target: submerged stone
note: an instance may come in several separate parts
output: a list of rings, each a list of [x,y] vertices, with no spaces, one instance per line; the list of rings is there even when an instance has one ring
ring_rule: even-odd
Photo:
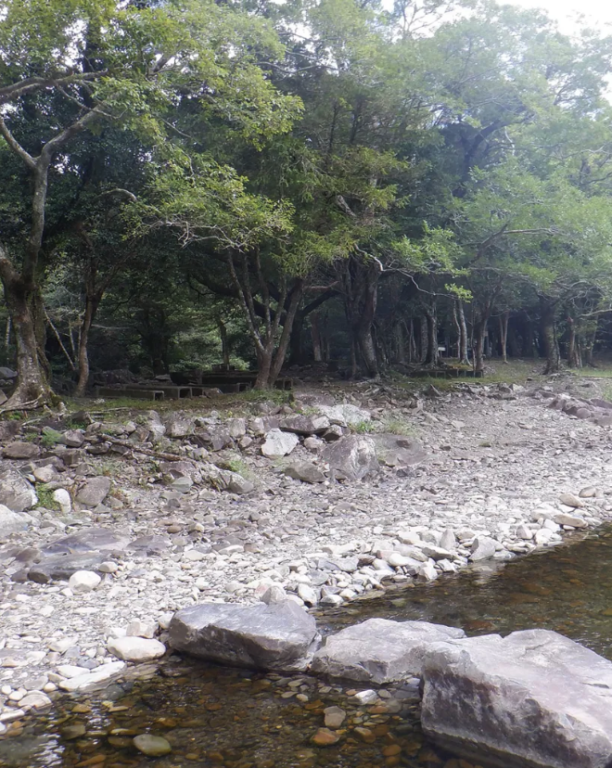
[[[163,737],[147,734],[142,734],[134,737],[133,742],[134,746],[143,754],[149,757],[158,757],[170,754],[172,750],[170,743]]]

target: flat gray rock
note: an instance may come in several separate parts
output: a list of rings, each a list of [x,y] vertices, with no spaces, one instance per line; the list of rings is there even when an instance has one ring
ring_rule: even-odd
[[[88,528],[73,534],[57,539],[43,549],[43,555],[50,555],[69,554],[99,550],[113,551],[125,549],[130,541],[128,536],[106,528]]]
[[[233,604],[202,604],[186,607],[175,614],[169,626],[169,645],[176,650],[214,662],[259,669],[291,671],[306,669],[318,639],[315,619],[294,602],[289,600],[281,603],[266,604],[260,603],[248,606]]]
[[[93,551],[75,554],[55,555],[45,558],[39,563],[28,569],[27,578],[37,583],[47,583],[53,580],[68,580],[76,572],[82,570],[89,570],[96,571],[98,565],[108,558],[108,554],[104,552]]]
[[[442,745],[469,758],[487,758],[489,762],[509,768],[531,766],[542,768],[607,768],[612,764],[612,663],[580,645],[554,632],[536,629],[516,632],[503,639],[496,634],[440,644],[431,649],[423,665],[424,689],[422,708],[422,726],[426,734]]]
[[[425,622],[415,621],[399,622],[375,618],[347,628],[326,638],[324,646],[315,653],[310,670],[316,674],[368,683],[385,684],[421,675],[422,662],[432,643],[465,637],[463,630]]]

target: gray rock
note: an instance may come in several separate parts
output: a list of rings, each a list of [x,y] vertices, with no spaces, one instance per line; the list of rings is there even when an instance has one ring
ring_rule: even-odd
[[[488,537],[476,537],[473,543],[470,558],[473,562],[477,562],[483,560],[493,557],[496,551],[496,541]]]
[[[325,476],[319,468],[310,462],[306,461],[299,461],[301,462],[296,462],[285,468],[284,473],[288,476],[306,483],[315,484],[325,482]]]
[[[552,520],[559,525],[564,526],[569,526],[575,528],[584,528],[588,527],[587,522],[583,519],[575,515],[571,515],[562,513],[560,513],[553,516]]]
[[[272,429],[266,434],[266,439],[261,448],[262,454],[269,458],[281,458],[290,454],[299,443],[299,439],[295,433],[283,432],[279,429]]]
[[[81,570],[89,570],[94,569],[106,558],[106,554],[102,552],[87,552],[85,553],[70,555],[56,555],[44,559],[39,563],[34,565],[28,570],[27,578],[32,581],[43,584],[55,580],[67,580],[75,573]]]
[[[426,457],[425,453],[421,445],[417,440],[410,437],[386,433],[372,435],[372,438],[375,442],[377,454],[380,460],[389,466],[398,467],[406,467],[415,466],[423,462]]]
[[[4,505],[0,503],[0,538],[10,534],[26,530],[32,521],[31,517],[25,513],[20,513],[14,512]]]
[[[130,537],[108,528],[91,527],[70,535],[55,540],[44,548],[43,552],[44,556],[65,554],[65,555],[82,552],[88,552],[96,550],[104,550],[108,551],[123,550],[128,546]]]
[[[232,493],[243,495],[252,492],[255,487],[254,483],[240,474],[235,472],[227,472],[230,476],[228,480],[227,490]]]
[[[323,439],[327,442],[334,442],[340,439],[344,436],[345,432],[343,427],[337,424],[331,424],[328,430],[323,433]]]
[[[83,486],[82,486],[77,495],[77,501],[85,506],[94,507],[103,502],[106,498],[112,486],[112,482],[109,477],[101,476],[88,478]]]
[[[584,501],[580,498],[570,493],[562,493],[559,497],[559,501],[563,504],[570,507],[575,508],[581,508],[585,506]]]
[[[349,435],[327,446],[322,453],[323,460],[329,463],[333,476],[341,479],[360,480],[377,472],[379,467],[374,440],[369,437],[358,435]]]
[[[38,502],[38,498],[31,484],[17,471],[10,469],[3,471],[0,475],[0,504],[4,505],[14,512],[21,512],[29,510]]]
[[[371,412],[353,405],[345,403],[331,406],[327,405],[315,405],[318,411],[328,417],[332,424],[338,424],[341,426],[354,426],[371,420]]]
[[[346,711],[336,706],[332,706],[324,708],[324,724],[326,728],[337,729],[341,727],[345,720],[347,715]]]
[[[166,435],[169,437],[176,438],[185,437],[194,433],[195,427],[195,418],[181,413],[174,413],[167,416],[165,420]]]
[[[440,547],[447,550],[454,550],[457,545],[457,539],[454,532],[452,528],[446,528],[443,533],[439,543]]]
[[[371,619],[347,628],[326,638],[324,646],[315,653],[311,666],[311,672],[332,677],[379,684],[394,682],[420,675],[423,661],[432,643],[465,637],[463,630],[419,621],[396,622],[384,619]]]
[[[280,585],[276,584],[271,584],[261,597],[261,602],[269,605],[284,602],[287,598],[287,594],[284,588]]]
[[[301,414],[293,414],[281,420],[279,428],[283,431],[292,432],[300,435],[307,436],[318,435],[324,433],[330,426],[330,421],[326,416],[322,415],[309,416]]]
[[[202,604],[186,607],[175,614],[169,626],[169,643],[172,648],[208,660],[232,665],[271,670],[305,670],[317,643],[318,634],[315,620],[294,602],[288,600],[282,603],[267,605],[263,603],[247,606],[232,604]]]
[[[85,437],[84,433],[80,430],[68,430],[62,434],[61,442],[65,445],[70,448],[80,448],[85,442]]]
[[[232,418],[228,420],[227,426],[229,434],[233,439],[237,439],[242,437],[246,435],[246,420],[243,418]]]
[[[112,638],[107,643],[108,650],[116,657],[125,661],[134,662],[144,662],[159,658],[165,654],[166,650],[165,645],[157,640],[131,636]]]
[[[548,768],[604,768],[612,764],[612,712],[610,705],[612,686],[612,663],[574,642],[556,633],[544,630],[514,632],[506,638],[492,635],[439,644],[432,648],[423,664],[424,690],[422,708],[422,726],[426,734],[442,745],[471,759],[486,755],[496,766],[542,766]]]
[[[18,374],[17,372],[7,367],[2,366],[0,369],[0,379],[13,379],[17,378]]]
[[[3,450],[3,457],[10,459],[33,459],[38,457],[40,453],[40,449],[36,444],[29,442],[23,442],[17,441],[8,444]]]

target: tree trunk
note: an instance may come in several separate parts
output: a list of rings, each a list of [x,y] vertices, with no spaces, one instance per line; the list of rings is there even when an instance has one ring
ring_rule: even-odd
[[[500,315],[499,320],[500,349],[502,362],[506,363],[508,362],[507,355],[508,326],[509,318],[509,312],[506,311]]]
[[[468,364],[468,339],[467,324],[462,299],[457,299],[453,309],[458,330],[458,360],[459,364]]]
[[[313,313],[311,317],[311,335],[313,351],[313,356],[314,362],[320,362],[323,360],[322,351],[322,347],[318,313]]]
[[[485,345],[485,339],[488,319],[485,317],[481,317],[474,325],[474,336],[473,363],[475,373],[480,374],[484,371]]]
[[[590,335],[586,338],[584,346],[584,361],[586,366],[595,368],[596,366],[594,360],[594,351],[598,329],[598,316],[596,315],[592,321],[592,325],[589,329]]]
[[[40,298],[32,287],[27,285],[23,279],[11,268],[3,263],[0,275],[4,288],[5,300],[11,316],[16,341],[18,384],[4,408],[30,407],[41,404],[49,399],[51,391],[45,372],[46,364],[41,364],[41,356],[44,352],[41,347],[37,331],[38,306]]]
[[[535,355],[535,349],[534,330],[533,323],[527,312],[523,311],[521,314],[522,326],[522,349],[521,356],[525,358],[534,357]]]
[[[254,387],[259,390],[265,390],[270,388],[270,378],[272,365],[273,351],[273,342],[271,342],[257,352],[258,371]]]
[[[429,346],[429,342],[428,340],[429,334],[427,321],[424,313],[419,319],[419,363],[424,364]]]
[[[542,295],[540,298],[542,342],[544,355],[546,359],[546,364],[544,374],[551,374],[559,371],[560,365],[560,358],[555,326],[555,304]]]
[[[405,322],[400,320],[395,327],[395,359],[398,364],[405,365],[406,361]]]
[[[567,354],[568,364],[569,368],[581,368],[582,364],[577,336],[575,319],[568,315],[567,321],[568,327],[568,350]]]
[[[305,361],[304,346],[304,329],[305,315],[302,311],[298,311],[294,321],[289,344],[289,361],[291,365],[303,365]]]
[[[425,320],[427,329],[427,343],[425,359],[424,361],[425,365],[437,366],[439,359],[439,355],[437,335],[437,323],[436,304],[434,300],[432,304],[424,309]]]
[[[101,298],[96,295],[95,296],[87,295],[84,315],[80,331],[78,350],[78,365],[79,373],[77,385],[75,392],[75,397],[84,397],[85,395],[89,379],[90,369],[88,354],[88,347],[89,335]]]
[[[378,362],[376,352],[372,331],[372,324],[367,323],[360,323],[357,329],[357,341],[358,347],[367,375],[372,378],[377,378],[379,374]]]
[[[229,370],[230,366],[230,348],[228,338],[227,329],[223,321],[220,317],[216,317],[216,323],[219,331],[224,369]]]

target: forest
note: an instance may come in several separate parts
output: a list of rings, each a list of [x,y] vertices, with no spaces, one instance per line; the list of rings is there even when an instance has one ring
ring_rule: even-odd
[[[146,376],[224,365],[257,370],[257,388],[271,387],[285,367],[332,363],[345,377],[375,377],[416,365],[436,367],[441,353],[482,372],[488,358],[542,358],[542,371],[594,365],[594,353],[610,348],[612,324],[612,37],[589,27],[567,37],[544,12],[479,0],[301,0],[0,0],[0,277],[2,285],[0,362],[19,374],[4,409],[29,408],[48,402],[55,392],[85,396],[96,371],[124,369]]]

